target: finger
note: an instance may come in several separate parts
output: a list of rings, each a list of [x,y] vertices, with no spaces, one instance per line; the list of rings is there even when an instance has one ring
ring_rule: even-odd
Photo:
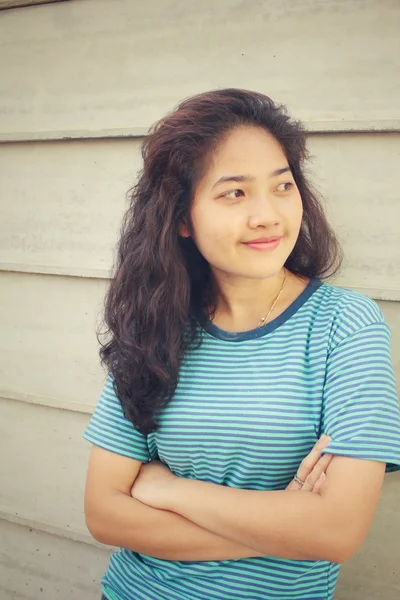
[[[319,460],[317,464],[314,468],[312,472],[307,476],[306,480],[303,485],[298,483],[293,479],[287,487],[286,489],[294,491],[314,491],[315,487],[320,479],[322,475],[326,475],[326,470],[333,459],[333,455],[326,454]],[[322,478],[324,481],[325,477]]]
[[[312,493],[319,493],[326,479],[326,475],[325,473],[321,473],[320,477],[318,479],[313,488]]]
[[[333,454],[324,454],[318,461],[317,463],[308,477],[315,482],[316,482],[319,477],[322,473],[325,473],[333,458]]]
[[[294,491],[298,491],[301,490],[302,486],[302,485],[298,483],[293,479],[292,479],[288,486],[287,485],[286,490]]]
[[[311,472],[307,477],[304,484],[301,489],[301,491],[312,491],[316,483],[321,475],[326,472],[326,470],[332,460],[333,455],[327,454],[321,457],[314,468]]]
[[[301,481],[305,481],[315,467],[321,459],[321,452],[330,442],[332,438],[324,434],[317,442],[311,451],[302,462],[297,472],[297,476]],[[302,489],[303,484],[297,482],[293,479],[285,489],[297,491]],[[327,461],[326,467],[327,467],[331,459],[330,457]],[[321,472],[321,470],[319,470],[318,477]]]
[[[307,477],[304,484],[301,489],[301,491],[312,491],[316,483],[321,475],[325,473],[331,461],[332,461],[333,455],[327,454],[320,458],[320,459],[314,468],[311,472]]]
[[[317,442],[309,454],[305,457],[301,463],[297,472],[297,476],[300,480],[305,481],[308,476],[321,458],[321,451],[325,449],[330,443],[332,438],[329,436],[323,435]]]

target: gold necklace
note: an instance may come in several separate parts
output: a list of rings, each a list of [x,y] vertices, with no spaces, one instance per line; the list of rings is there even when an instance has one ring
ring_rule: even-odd
[[[284,269],[284,276],[282,284],[280,289],[269,310],[266,316],[261,318],[261,319],[257,327],[258,328],[264,325],[268,319],[275,307],[277,303],[284,288],[286,281],[286,276],[287,272],[285,268]],[[209,317],[211,321],[214,321],[214,315],[210,315]]]
[[[261,327],[266,323],[268,319],[275,307],[277,303],[285,285],[286,279],[286,270],[284,267],[284,276],[282,284],[280,289],[269,310],[266,316],[261,318],[261,319],[257,327]]]

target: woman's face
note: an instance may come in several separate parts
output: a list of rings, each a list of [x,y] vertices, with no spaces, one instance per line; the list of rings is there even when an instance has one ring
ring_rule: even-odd
[[[275,138],[263,129],[252,127],[240,127],[231,131],[218,147],[210,162],[209,168],[196,187],[191,210],[192,229],[190,233],[197,247],[209,264],[215,276],[225,276],[257,279],[270,278],[278,273],[292,251],[298,237],[302,218],[302,201],[283,150]],[[188,237],[189,231],[182,225],[180,234]]]

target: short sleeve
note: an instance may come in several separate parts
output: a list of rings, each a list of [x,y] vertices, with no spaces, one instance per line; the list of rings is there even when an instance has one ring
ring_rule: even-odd
[[[330,354],[327,363],[323,400],[322,431],[332,437],[332,441],[327,448],[326,452],[338,455],[385,462],[387,471],[395,471],[400,469],[400,411],[393,370],[390,345],[390,331],[382,317],[382,322],[371,323],[344,337],[335,347]]]
[[[143,462],[148,462],[150,458],[147,442],[147,437],[138,431],[129,420],[125,418],[120,402],[115,393],[113,383],[112,375],[110,374],[107,378],[97,406],[84,434],[84,438],[88,441],[109,451]]]

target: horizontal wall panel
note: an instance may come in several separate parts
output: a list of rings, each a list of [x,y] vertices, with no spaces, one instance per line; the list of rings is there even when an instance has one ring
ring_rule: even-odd
[[[211,88],[236,87],[255,89],[289,105],[295,114],[308,121],[333,121],[336,128],[340,121],[386,121],[400,118],[398,73],[400,65],[398,34],[400,6],[397,0],[385,0],[384,11],[380,0],[367,0],[361,3],[338,0],[309,2],[305,0],[293,3],[276,0],[257,4],[252,11],[244,0],[165,2],[132,2],[128,0],[82,0],[51,4],[39,10],[5,11],[0,20],[0,132],[5,133],[132,128],[146,128],[184,97]]]
[[[127,205],[126,195],[134,180],[141,165],[140,140],[121,141],[67,142],[0,145],[0,269],[105,277],[109,274],[122,215]],[[396,172],[400,146],[400,134],[326,134],[310,135],[309,146],[314,159],[311,168],[325,199],[329,217],[344,246],[346,260],[338,283],[359,289],[377,298],[400,300],[400,235],[398,227],[400,212],[394,176]]]
[[[67,0],[0,0],[0,10],[4,10],[8,9],[24,7],[35,6],[42,4],[48,4],[54,2],[61,2]]]
[[[117,139],[136,138],[145,136],[148,132],[148,128],[144,127],[123,127],[121,128],[116,128],[89,130],[78,130],[74,129],[66,130],[37,131],[31,132],[27,131],[11,132],[5,133],[0,131],[0,144],[19,142],[52,141],[81,140],[112,139]],[[303,120],[306,131],[313,133],[326,133],[334,132],[338,133],[349,132],[400,132],[400,119],[381,119],[380,118],[364,120],[315,121]]]
[[[53,269],[71,267],[110,270],[114,249],[122,216],[126,206],[126,193],[133,183],[140,164],[140,141],[112,142],[81,142],[0,146],[0,261],[7,263],[16,263],[47,266]]]
[[[8,600],[100,600],[100,580],[107,566],[109,558],[109,551],[48,534],[32,529],[0,520],[0,599]]]
[[[81,536],[87,533],[84,520],[83,503],[84,484],[86,475],[90,445],[81,438],[90,416],[68,411],[62,411],[8,400],[0,399],[0,455],[8,459],[0,461],[0,472],[2,484],[0,498],[0,511],[44,524],[50,530],[68,530]]]
[[[101,280],[55,277],[22,274],[2,273],[0,277],[0,370],[0,395],[21,398],[34,396],[36,403],[45,403],[47,397],[52,405],[57,401],[61,407],[81,408],[81,404],[95,404],[105,374],[99,365],[98,346],[95,331],[102,310],[105,282]]]
[[[310,136],[310,150],[313,156],[311,170],[324,199],[329,219],[343,246],[345,259],[338,283],[361,289],[376,288],[387,291],[386,298],[399,299],[400,289],[400,231],[398,225],[400,218],[400,207],[395,181],[398,168],[400,148],[400,134],[375,134],[371,135],[352,134],[340,136],[330,135]]]

